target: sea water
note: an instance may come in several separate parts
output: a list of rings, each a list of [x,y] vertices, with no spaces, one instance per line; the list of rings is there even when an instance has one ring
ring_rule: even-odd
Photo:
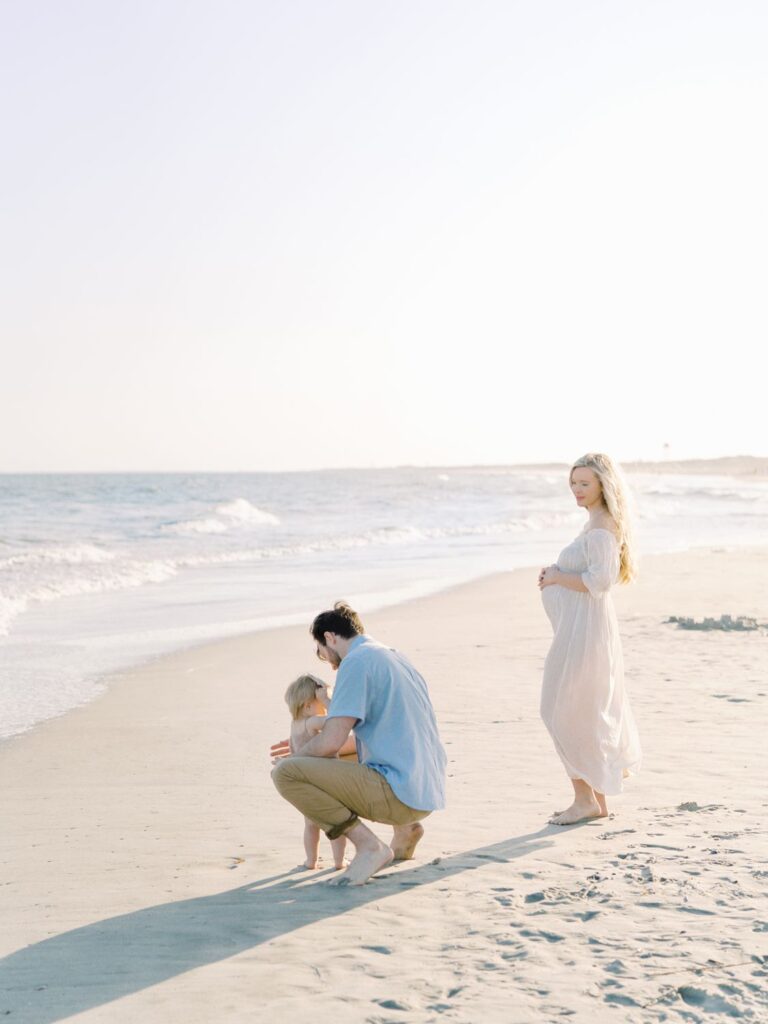
[[[363,612],[497,571],[550,563],[585,522],[568,489],[566,468],[480,467],[472,468],[412,468],[281,473],[198,474],[0,475],[0,737],[8,737],[94,697],[108,674],[164,652],[213,639],[284,624],[303,623],[341,597]],[[640,554],[703,546],[761,544],[768,535],[768,483],[755,478],[638,474],[630,478],[636,504]]]

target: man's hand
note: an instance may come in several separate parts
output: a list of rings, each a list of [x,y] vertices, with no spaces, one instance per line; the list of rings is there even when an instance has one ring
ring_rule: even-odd
[[[284,739],[275,744],[270,747],[270,755],[272,765],[276,765],[278,762],[291,755],[289,739]]]

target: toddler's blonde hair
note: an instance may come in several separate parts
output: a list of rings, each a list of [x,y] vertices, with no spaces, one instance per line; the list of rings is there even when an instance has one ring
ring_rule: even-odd
[[[306,674],[299,677],[290,684],[285,693],[285,699],[293,720],[298,720],[301,716],[302,709],[307,702],[317,698],[317,689],[325,685],[321,679],[311,674]]]

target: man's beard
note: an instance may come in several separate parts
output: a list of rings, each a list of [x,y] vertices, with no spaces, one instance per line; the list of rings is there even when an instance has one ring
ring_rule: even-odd
[[[338,653],[329,648],[326,648],[327,654],[327,660],[333,670],[336,671],[339,667],[342,660]]]

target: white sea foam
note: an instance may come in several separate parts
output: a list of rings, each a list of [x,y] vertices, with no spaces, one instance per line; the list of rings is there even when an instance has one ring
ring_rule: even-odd
[[[5,567],[40,564],[58,564],[69,565],[98,564],[112,561],[116,557],[114,552],[85,543],[53,546],[34,548],[0,560],[0,568]]]
[[[256,507],[244,498],[238,498],[215,508],[217,514],[232,521],[268,525],[277,525],[280,521],[276,515]]]
[[[0,593],[0,635],[7,635],[14,619],[33,604],[55,601],[59,599],[140,587],[148,583],[160,583],[173,577],[178,571],[178,566],[172,560],[158,560],[144,561],[128,559],[120,560],[113,554],[109,559],[75,562],[60,559],[54,566],[59,569],[63,567],[90,565],[88,572],[77,571],[39,572],[18,577],[6,578],[3,582],[4,591]],[[31,564],[16,557],[12,564],[18,566]],[[41,559],[30,563],[41,565]]]
[[[27,600],[23,597],[11,597],[0,593],[0,636],[6,635],[10,632],[10,627],[14,619],[26,609],[27,605]]]
[[[228,529],[227,524],[218,519],[206,518],[202,519],[190,520],[166,525],[164,529],[171,533],[176,533],[181,535],[188,534],[209,534],[226,533]]]
[[[449,541],[463,538],[488,537],[527,532],[538,532],[572,522],[581,522],[579,513],[552,514],[513,519],[481,526],[437,527],[420,528],[412,526],[378,528],[358,534],[342,534],[297,544],[238,549],[215,554],[197,555],[180,558],[177,564],[186,567],[199,567],[225,564],[285,559],[334,551],[342,552],[371,547],[418,545],[434,541]]]
[[[165,531],[182,535],[189,534],[223,534],[233,528],[247,526],[256,526],[279,525],[280,519],[274,514],[259,508],[244,498],[238,498],[216,506],[212,514],[164,525]]]

